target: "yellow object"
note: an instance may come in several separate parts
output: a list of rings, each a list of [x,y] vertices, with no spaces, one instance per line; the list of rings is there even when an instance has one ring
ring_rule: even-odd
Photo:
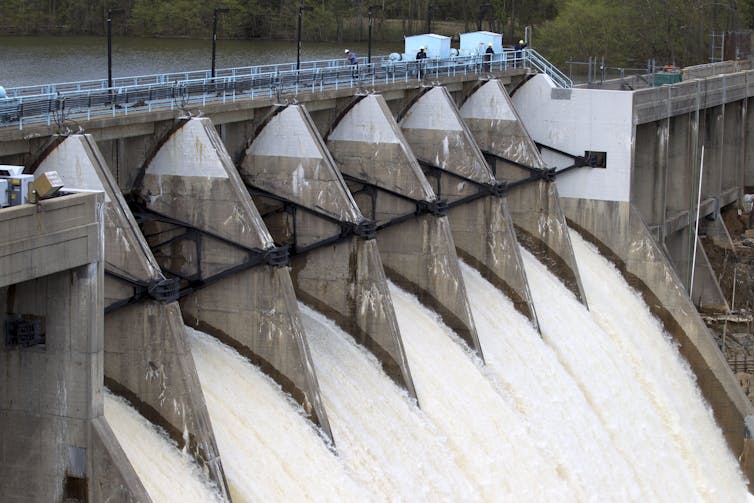
[[[63,187],[63,182],[56,171],[48,171],[50,172],[45,172],[36,177],[33,183],[39,198],[44,199],[51,197],[59,190]]]

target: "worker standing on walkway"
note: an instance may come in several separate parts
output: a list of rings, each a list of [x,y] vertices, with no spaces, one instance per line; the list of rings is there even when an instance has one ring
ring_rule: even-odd
[[[346,58],[352,67],[352,78],[358,78],[358,58],[355,52],[348,50],[350,49],[345,49]]]
[[[485,63],[484,64],[484,71],[490,72],[491,70],[491,65],[492,55],[495,54],[492,43],[488,43],[487,50],[486,48],[484,59]]]
[[[518,66],[518,62],[522,60],[522,55],[523,49],[527,47],[528,44],[523,40],[519,40],[514,46],[515,54],[515,66]]]
[[[422,79],[422,71],[425,63],[424,61],[428,56],[423,46],[420,46],[419,50],[416,55],[415,59],[417,60],[418,64],[418,77]]]

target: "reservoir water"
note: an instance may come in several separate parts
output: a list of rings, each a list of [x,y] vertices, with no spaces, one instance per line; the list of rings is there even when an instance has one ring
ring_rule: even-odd
[[[107,78],[107,46],[105,37],[15,37],[0,36],[0,86],[11,87]],[[134,38],[114,37],[112,43],[113,77],[122,77],[207,69],[211,68],[211,40]],[[242,40],[218,40],[216,52],[216,68],[226,68],[296,62],[296,41]],[[330,43],[304,42],[302,46],[301,61],[343,58],[344,48],[353,49],[359,57],[367,55],[367,45],[363,43],[336,44]],[[403,44],[401,40],[396,44],[373,43],[372,55],[381,55],[400,50]]]

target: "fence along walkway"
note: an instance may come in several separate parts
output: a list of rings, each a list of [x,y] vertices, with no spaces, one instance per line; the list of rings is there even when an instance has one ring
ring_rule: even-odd
[[[558,87],[572,87],[572,81],[535,51],[527,49],[519,52],[509,51],[493,55],[489,62],[481,55],[417,61],[392,61],[385,57],[374,58],[371,64],[350,65],[340,60],[305,62],[297,72],[294,64],[274,65],[217,70],[215,78],[208,77],[208,71],[175,73],[114,79],[112,88],[107,88],[107,80],[98,80],[7,89],[8,97],[0,99],[0,127],[16,127],[21,130],[27,124],[42,123],[49,125],[67,120],[88,119],[93,117],[127,115],[133,110],[173,109],[213,102],[233,102],[239,99],[251,99],[262,97],[278,99],[282,96],[358,87],[366,85],[387,84],[437,77],[485,73],[519,67],[533,68],[549,75]]]

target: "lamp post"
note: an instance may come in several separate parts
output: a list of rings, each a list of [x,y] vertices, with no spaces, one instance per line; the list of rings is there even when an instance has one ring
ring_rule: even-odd
[[[485,13],[491,13],[492,9],[492,5],[489,3],[485,3],[481,5],[480,4],[477,22],[477,27],[478,31],[482,31],[482,24]]]
[[[211,78],[215,78],[216,58],[216,50],[217,28],[217,24],[218,14],[228,13],[231,10],[228,8],[215,8],[213,11],[213,23],[212,46],[211,71]]]
[[[312,7],[301,4],[298,9],[298,19],[297,42],[297,57],[296,70],[299,71],[300,67],[301,39],[302,39],[302,20],[304,11],[311,11]]]
[[[125,13],[124,9],[120,8],[116,8],[114,9],[108,9],[107,14],[106,20],[107,28],[107,49],[108,71],[108,88],[112,88],[112,18],[113,15],[119,15]]]
[[[369,5],[368,8],[368,58],[367,63],[370,64],[371,62],[371,48],[372,36],[373,14],[373,10],[381,10],[383,6],[376,4],[374,5]]]

